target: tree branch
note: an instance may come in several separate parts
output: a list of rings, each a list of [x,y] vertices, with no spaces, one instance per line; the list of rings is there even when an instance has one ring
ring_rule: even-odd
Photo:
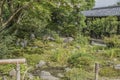
[[[23,11],[21,10],[29,6],[32,2],[29,2],[29,3],[21,7],[14,12],[5,23],[3,23],[1,27],[0,32],[4,30],[6,27],[7,29],[7,27],[10,23],[10,22],[14,20],[17,14],[21,11]]]
[[[0,26],[2,26],[3,20],[2,16],[3,12],[3,7],[5,3],[6,0],[2,0],[1,2],[0,0]]]

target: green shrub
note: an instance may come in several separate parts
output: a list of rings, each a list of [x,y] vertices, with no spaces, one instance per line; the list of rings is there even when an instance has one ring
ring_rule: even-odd
[[[16,66],[12,64],[2,64],[4,65],[0,65],[0,71],[3,75],[4,74],[8,75],[8,72],[13,69],[17,67]]]
[[[62,48],[58,48],[60,49],[55,49],[55,50],[52,54],[50,58],[52,60],[50,61],[56,62],[63,65],[67,63],[67,60],[70,55],[70,52],[69,51]]]
[[[91,72],[88,72],[79,68],[74,68],[72,69],[68,72],[66,74],[66,78],[68,78],[63,80],[93,80],[94,76],[95,75]]]
[[[89,40],[89,38],[84,36],[80,34],[81,35],[79,35],[75,38],[75,42],[80,43],[78,44],[83,44],[84,45],[89,44],[88,38]]]
[[[89,35],[90,33],[92,37],[97,38],[103,38],[103,36],[108,36],[112,34],[115,34],[117,31],[117,27],[119,24],[118,19],[117,21],[117,17],[111,16],[104,18],[99,19],[101,18],[98,18],[94,20],[90,20],[88,21],[88,25]],[[92,30],[92,34],[91,32]]]
[[[100,76],[111,77],[116,77],[120,76],[120,73],[119,72],[120,70],[117,70],[114,69],[110,67],[105,67],[101,69],[100,70]]]
[[[4,36],[0,34],[0,58],[9,58],[12,51],[15,51],[11,48],[13,48],[14,42],[13,44],[15,37],[13,36],[9,36],[11,35],[5,36]]]
[[[120,48],[120,36],[118,35],[113,35],[110,37],[106,37],[105,36],[104,41],[107,43],[108,47],[115,47]]]
[[[23,56],[27,59],[27,63],[30,65],[36,66],[34,65],[36,64],[41,60],[45,60],[44,57],[44,56],[37,54],[24,54]]]
[[[76,53],[72,55],[68,60],[68,64],[73,67],[78,67],[78,68],[82,67],[85,68],[85,67],[89,68],[92,64],[95,58],[91,55],[86,53]]]
[[[120,52],[119,54],[120,50],[119,48],[110,48],[112,49],[108,49],[103,52],[105,53],[102,53],[102,57],[103,56],[107,58],[116,58],[120,57]]]

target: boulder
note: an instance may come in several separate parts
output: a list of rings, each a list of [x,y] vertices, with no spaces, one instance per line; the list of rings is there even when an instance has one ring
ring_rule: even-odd
[[[113,67],[117,70],[120,70],[120,64],[118,64]]]
[[[46,71],[41,71],[40,75],[43,76],[51,76],[51,73]]]
[[[66,69],[65,67],[65,71],[68,72],[71,70],[71,69],[67,67]]]
[[[23,48],[27,47],[28,41],[24,39],[23,39],[20,43]]]
[[[13,69],[9,72],[9,76],[14,77],[16,77],[16,71],[17,70]]]
[[[20,39],[17,39],[16,44],[16,46],[19,46],[20,44]]]
[[[57,75],[58,77],[63,78],[64,76],[62,73],[58,73]]]
[[[75,46],[76,49],[80,49],[82,47],[79,46]]]
[[[32,40],[36,39],[35,38],[35,34],[33,33],[31,33],[30,38]]]
[[[55,38],[51,37],[53,36],[48,35],[44,35],[43,38],[44,41],[55,41]]]
[[[65,37],[67,38],[63,38],[63,42],[66,43],[67,43],[71,42],[75,39],[71,37]]]
[[[4,76],[3,75],[2,80],[7,80],[6,76]]]
[[[36,65],[36,68],[40,68],[46,65],[46,62],[42,60]]]
[[[35,79],[34,78],[34,76],[30,73],[28,73],[28,78],[31,80]]]
[[[45,71],[41,71],[40,76],[41,79],[46,80],[59,80],[59,78],[52,76],[50,72]]]

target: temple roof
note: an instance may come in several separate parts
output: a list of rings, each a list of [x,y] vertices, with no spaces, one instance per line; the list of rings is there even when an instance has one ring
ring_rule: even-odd
[[[110,7],[105,7],[95,8],[91,10],[81,12],[87,17],[98,17],[111,16],[120,16],[120,6],[108,6]]]

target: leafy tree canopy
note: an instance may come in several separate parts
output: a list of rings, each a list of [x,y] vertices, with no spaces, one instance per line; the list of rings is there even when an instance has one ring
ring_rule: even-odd
[[[0,3],[0,32],[7,30],[11,28],[12,31],[10,31],[11,33],[16,32],[20,33],[24,32],[25,31],[29,33],[28,31],[35,32],[40,29],[47,26],[47,28],[50,28],[51,30],[64,31],[63,33],[71,35],[70,32],[72,31],[65,30],[69,27],[77,29],[76,30],[80,27],[83,27],[85,25],[84,22],[84,18],[82,14],[80,14],[80,11],[83,10],[92,8],[94,4],[94,0],[1,0]],[[21,30],[22,32],[18,32]]]

